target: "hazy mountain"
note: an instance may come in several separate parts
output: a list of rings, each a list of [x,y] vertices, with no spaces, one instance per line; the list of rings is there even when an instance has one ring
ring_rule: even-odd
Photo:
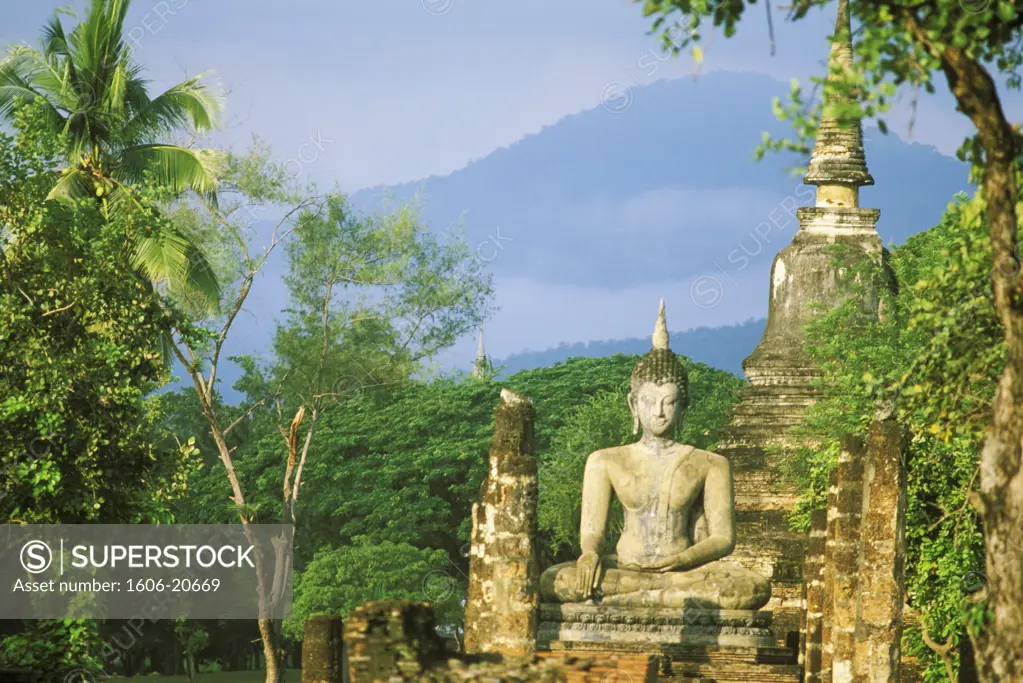
[[[508,355],[513,350],[549,346],[557,340],[614,339],[640,327],[620,314],[641,304],[632,292],[669,297],[676,326],[684,319],[691,328],[763,317],[768,294],[768,268],[775,253],[790,241],[797,227],[795,208],[812,203],[813,191],[785,169],[806,160],[773,156],[759,163],[752,159],[763,130],[782,135],[789,130],[771,114],[770,99],[787,94],[788,85],[761,75],[717,72],[691,79],[663,81],[633,90],[631,106],[616,114],[600,106],[568,117],[453,173],[391,187],[361,190],[350,197],[356,209],[377,210],[385,197],[400,201],[424,193],[424,217],[438,233],[459,223],[471,247],[495,275],[502,312],[488,325],[499,345],[491,350],[504,358],[510,371],[547,364],[572,355],[602,355],[620,350],[645,351],[649,340],[582,343]],[[862,190],[861,205],[882,209],[878,229],[885,242],[897,242],[936,223],[955,192],[968,188],[965,165],[930,148],[869,129],[866,134],[867,159],[877,185]],[[749,322],[730,328],[700,328],[676,336],[680,350],[700,361],[735,372],[758,339],[762,322]],[[269,264],[250,303],[251,312],[230,352],[266,352],[273,329],[272,320],[285,305],[281,257]],[[725,300],[713,307],[688,305],[693,277],[711,272],[727,290]],[[588,320],[612,320],[597,332],[578,329],[560,312],[567,305]],[[475,342],[465,338],[449,354],[451,365],[466,368],[474,354]],[[228,385],[236,372],[222,374]]]
[[[742,376],[741,361],[753,351],[762,336],[766,321],[762,318],[735,325],[712,328],[701,327],[681,332],[670,332],[670,341],[672,349],[687,356],[693,360]],[[617,353],[630,354],[643,354],[650,350],[651,342],[649,337],[612,340],[592,341],[586,343],[564,344],[542,351],[526,351],[495,361],[495,365],[502,367],[502,374],[507,376],[519,371],[549,366],[572,357],[606,357]]]
[[[631,107],[617,114],[598,107],[563,119],[448,176],[435,176],[419,182],[361,191],[351,197],[358,208],[374,208],[387,194],[402,201],[423,190],[426,217],[434,228],[443,229],[461,220],[467,238],[497,275],[584,286],[620,287],[660,280],[678,280],[723,266],[735,270],[745,253],[767,262],[791,237],[797,225],[793,206],[810,204],[813,191],[785,169],[806,160],[773,156],[758,163],[751,157],[763,131],[786,133],[788,128],[774,119],[769,105],[773,96],[786,94],[788,85],[760,75],[716,72],[693,79],[662,81],[635,90]],[[928,146],[908,142],[868,129],[865,149],[876,186],[863,189],[861,205],[882,209],[878,229],[885,242],[898,242],[937,223],[953,193],[967,188],[966,166]]]

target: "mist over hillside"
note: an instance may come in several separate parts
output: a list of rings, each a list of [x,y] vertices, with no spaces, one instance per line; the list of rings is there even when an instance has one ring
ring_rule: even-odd
[[[713,328],[701,327],[681,332],[670,332],[671,349],[696,361],[743,377],[741,362],[754,350],[764,331],[766,319],[752,319],[740,324]],[[592,341],[585,343],[564,344],[541,351],[527,351],[510,355],[494,362],[506,376],[524,370],[550,366],[573,357],[607,357],[618,353],[627,354],[644,354],[651,349],[651,338],[635,338]]]
[[[771,112],[771,97],[786,95],[789,85],[761,75],[715,72],[692,79],[661,81],[634,91],[631,107],[617,114],[598,107],[566,118],[447,176],[355,193],[351,199],[358,209],[375,209],[386,196],[405,201],[421,192],[425,216],[438,232],[460,223],[469,242],[496,275],[580,286],[625,287],[653,281],[682,279],[720,267],[739,270],[746,255],[765,268],[779,248],[787,244],[798,225],[795,208],[811,204],[814,191],[784,169],[806,163],[802,158],[773,155],[758,163],[752,156],[764,130],[780,135],[790,132]],[[965,165],[929,146],[904,141],[873,129],[866,131],[866,159],[877,184],[862,190],[860,205],[882,209],[878,230],[885,242],[898,242],[937,223],[955,192],[968,188]]]

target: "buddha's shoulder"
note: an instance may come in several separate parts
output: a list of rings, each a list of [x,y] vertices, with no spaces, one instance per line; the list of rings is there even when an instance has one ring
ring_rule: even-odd
[[[726,457],[711,451],[694,448],[690,457],[696,458],[706,464],[709,468],[716,469],[726,469],[730,468],[730,462]]]
[[[596,450],[589,455],[587,459],[587,466],[593,465],[596,466],[619,462],[628,457],[630,452],[630,445],[623,445]]]

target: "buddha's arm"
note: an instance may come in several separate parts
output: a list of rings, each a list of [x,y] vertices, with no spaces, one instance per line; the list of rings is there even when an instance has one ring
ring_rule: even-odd
[[[671,558],[661,569],[667,571],[682,571],[717,560],[730,554],[734,549],[736,539],[735,528],[734,498],[731,465],[726,458],[714,457],[708,471],[704,486],[704,514],[708,524],[708,536]]]
[[[606,526],[610,505],[611,485],[604,452],[598,451],[589,456],[584,473],[580,533],[580,545],[583,553],[602,553],[605,539]]]

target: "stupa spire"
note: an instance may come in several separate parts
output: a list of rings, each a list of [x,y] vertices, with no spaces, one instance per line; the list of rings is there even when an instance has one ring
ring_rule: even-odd
[[[484,346],[484,335],[483,328],[481,325],[479,332],[477,353],[472,370],[472,376],[477,377],[482,377],[487,369],[488,362]]]
[[[816,206],[858,207],[858,188],[867,185],[874,185],[874,181],[867,168],[863,145],[862,124],[860,120],[842,122],[835,108],[842,103],[839,96],[826,93],[818,135],[807,173],[804,177],[805,184],[818,186]],[[851,19],[847,0],[838,0],[835,34],[829,59],[829,78],[834,78],[835,71],[852,69],[853,55],[851,35]]]

